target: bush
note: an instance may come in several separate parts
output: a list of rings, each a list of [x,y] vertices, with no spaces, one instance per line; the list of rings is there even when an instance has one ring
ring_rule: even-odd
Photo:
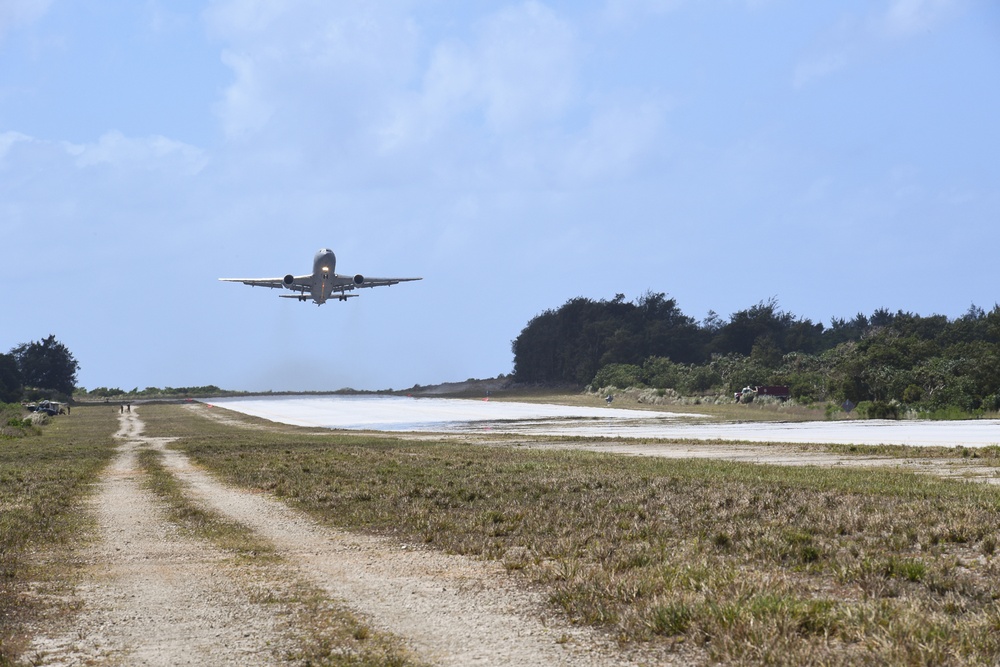
[[[863,401],[857,405],[857,412],[862,418],[869,419],[893,419],[898,420],[900,417],[899,405],[895,402],[883,401]]]
[[[722,377],[707,365],[699,366],[693,365],[687,369],[686,376],[682,379],[680,389],[688,394],[700,394],[719,387],[723,384]]]
[[[801,404],[806,405],[810,404],[819,399],[817,387],[811,381],[797,377],[789,385],[789,390],[791,397]]]
[[[985,411],[990,412],[996,412],[1000,411],[1000,393],[995,393],[984,397],[981,404],[981,408]]]
[[[8,404],[0,403],[0,437],[13,438],[19,438],[24,436],[37,434],[38,430],[33,427],[31,418],[35,413],[25,417],[25,410],[18,404]]]
[[[609,364],[601,369],[595,376],[591,384],[594,387],[600,388],[607,387],[615,387],[621,389],[631,387],[643,387],[642,376],[642,370],[639,366],[630,364]]]
[[[682,374],[686,371],[686,367],[682,365],[673,363],[670,359],[663,357],[650,357],[644,364],[642,370],[644,381],[648,386],[658,388],[677,388],[681,383]]]
[[[902,398],[904,402],[910,404],[919,402],[923,396],[923,392],[922,388],[914,384],[910,384],[904,389]]]

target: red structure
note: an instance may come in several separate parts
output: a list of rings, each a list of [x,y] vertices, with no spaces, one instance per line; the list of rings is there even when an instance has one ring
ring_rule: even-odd
[[[790,388],[787,386],[781,386],[774,385],[770,386],[756,386],[756,394],[759,396],[771,396],[784,401],[790,399]]]

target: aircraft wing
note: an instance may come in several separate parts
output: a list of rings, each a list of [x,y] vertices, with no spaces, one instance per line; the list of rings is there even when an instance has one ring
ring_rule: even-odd
[[[385,278],[353,276],[348,276],[337,274],[335,277],[337,285],[332,290],[342,292],[355,289],[394,285],[403,282],[422,280],[423,279],[418,277],[398,278]]]
[[[273,288],[280,288],[285,287],[284,278],[219,278],[220,281],[241,283],[246,285]],[[292,289],[309,291],[312,287],[312,275],[306,275],[302,276],[294,276],[293,281],[288,287]]]

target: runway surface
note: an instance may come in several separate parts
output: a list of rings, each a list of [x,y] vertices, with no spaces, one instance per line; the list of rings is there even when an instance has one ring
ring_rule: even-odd
[[[204,403],[286,424],[337,429],[424,432],[484,432],[624,438],[714,440],[785,443],[894,444],[917,446],[952,446],[981,447],[1000,444],[1000,420],[926,421],[855,420],[777,423],[704,423],[702,415],[631,410],[606,407],[583,407],[461,399],[366,396],[291,396],[206,399]]]

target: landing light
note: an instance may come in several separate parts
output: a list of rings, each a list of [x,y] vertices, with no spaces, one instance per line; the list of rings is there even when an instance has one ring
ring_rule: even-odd
[[[325,266],[321,269],[323,273],[329,272],[329,268]]]

